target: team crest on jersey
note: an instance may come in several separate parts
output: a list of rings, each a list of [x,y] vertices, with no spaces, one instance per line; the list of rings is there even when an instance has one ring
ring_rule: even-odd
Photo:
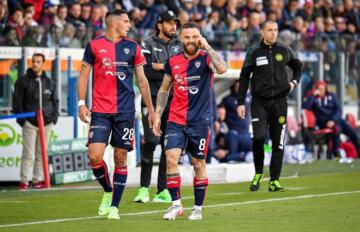
[[[196,61],[198,62],[195,62],[195,67],[198,68],[201,66],[201,62],[200,61]]]
[[[124,48],[124,52],[125,54],[129,54],[129,50],[130,52],[129,48]]]

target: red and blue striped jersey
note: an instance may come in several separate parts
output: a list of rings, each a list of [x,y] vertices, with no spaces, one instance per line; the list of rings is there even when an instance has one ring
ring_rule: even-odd
[[[177,55],[170,57],[165,66],[165,73],[173,79],[173,89],[174,95],[171,103],[169,117],[168,121],[183,125],[210,124],[210,106],[211,90],[213,85],[214,73],[210,67],[211,57],[204,51],[200,51],[197,55],[189,59],[185,57],[184,52],[180,53]]]
[[[135,112],[134,100],[135,96],[133,88],[133,75],[134,67],[145,64],[145,59],[137,42],[126,38],[121,39],[119,42],[114,42],[109,40],[103,36],[90,41],[86,47],[83,58],[83,63],[93,67],[93,81],[92,112],[105,113],[124,113]]]

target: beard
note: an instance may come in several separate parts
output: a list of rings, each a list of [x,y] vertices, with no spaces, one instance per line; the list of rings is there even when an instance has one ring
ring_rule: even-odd
[[[185,45],[184,43],[183,45],[185,53],[191,56],[195,55],[198,51],[200,47],[198,46],[194,43],[189,43]],[[189,45],[193,45],[195,48],[192,50],[188,48]]]
[[[162,31],[163,35],[170,39],[174,38],[176,36],[176,32],[170,32],[163,30]]]

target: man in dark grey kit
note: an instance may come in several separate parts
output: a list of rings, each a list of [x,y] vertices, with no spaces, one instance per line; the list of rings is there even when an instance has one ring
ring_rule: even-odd
[[[161,13],[158,18],[155,28],[155,34],[141,43],[141,47],[147,63],[144,67],[144,70],[149,83],[154,106],[155,107],[156,98],[164,76],[164,66],[169,57],[183,51],[182,46],[176,35],[177,26],[180,22],[176,17],[175,13],[169,10]],[[159,138],[154,135],[149,127],[147,119],[148,112],[146,106],[142,103],[142,119],[144,131],[144,136],[145,142],[143,146],[141,158],[141,167],[140,188],[134,201],[145,203],[149,201],[149,187],[151,180],[151,175],[153,163],[153,158],[155,149],[158,143]],[[161,119],[161,128],[164,133],[161,135],[160,140],[162,151],[159,166],[157,188],[157,192],[152,201],[159,202],[171,202],[171,197],[166,187],[166,160],[163,148],[165,131],[167,123],[169,106],[171,101],[170,99]]]

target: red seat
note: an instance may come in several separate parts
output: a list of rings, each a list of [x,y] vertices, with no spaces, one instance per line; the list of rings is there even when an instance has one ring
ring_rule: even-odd
[[[357,124],[356,119],[354,115],[350,113],[347,113],[345,117],[346,119],[346,120],[353,129],[357,129]]]
[[[314,112],[309,110],[303,109],[301,114],[302,122],[302,129],[304,141],[308,146],[313,153],[315,158],[321,158],[319,157],[320,153],[321,150],[322,154],[322,159],[325,159],[325,157],[330,157],[329,146],[330,137],[333,132],[334,134],[334,129],[328,128],[318,129],[316,126],[316,118]]]

